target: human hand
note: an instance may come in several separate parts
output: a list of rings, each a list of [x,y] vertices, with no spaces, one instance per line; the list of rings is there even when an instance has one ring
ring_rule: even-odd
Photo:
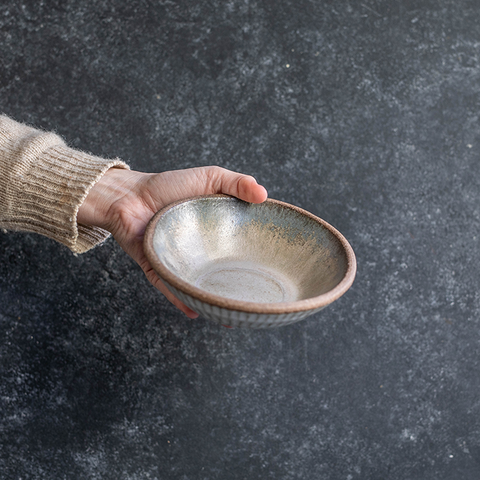
[[[150,283],[163,293],[165,297],[190,318],[195,318],[199,315],[189,308],[173,295],[155,273],[143,252],[143,238],[146,226],[156,212],[172,202],[199,195],[223,193],[234,196],[251,203],[262,203],[268,197],[265,188],[257,183],[253,177],[237,173],[218,167],[202,167],[151,174],[116,168],[111,168],[91,189],[78,212],[77,219],[78,223],[100,227],[110,232],[126,253],[130,255],[141,267]]]

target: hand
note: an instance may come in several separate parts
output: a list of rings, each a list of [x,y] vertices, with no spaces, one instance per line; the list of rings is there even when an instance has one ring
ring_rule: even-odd
[[[267,193],[264,187],[259,185],[253,177],[237,173],[218,167],[203,167],[184,170],[171,171],[155,174],[149,174],[117,168],[110,169],[90,191],[78,212],[77,221],[82,224],[100,227],[110,232],[126,253],[130,255],[140,266],[150,282],[159,290],[176,306],[190,318],[196,318],[198,315],[173,295],[155,273],[143,252],[143,238],[145,229],[149,221],[156,212],[172,202],[199,195],[224,193],[252,203],[261,203],[267,199]]]

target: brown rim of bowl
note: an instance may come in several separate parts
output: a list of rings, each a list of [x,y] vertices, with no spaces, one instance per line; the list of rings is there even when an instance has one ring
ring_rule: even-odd
[[[326,306],[339,298],[349,289],[353,282],[356,274],[356,258],[352,248],[344,236],[332,226],[325,221],[307,211],[293,205],[273,199],[267,199],[265,203],[272,203],[305,215],[319,223],[331,232],[341,243],[346,253],[348,266],[344,276],[338,285],[328,292],[318,296],[293,302],[264,303],[250,302],[230,299],[204,291],[183,280],[168,270],[158,258],[153,246],[153,239],[156,225],[161,217],[168,211],[178,205],[194,200],[206,198],[236,198],[227,195],[218,194],[214,195],[205,195],[192,197],[169,204],[157,212],[151,219],[146,228],[144,238],[144,252],[153,269],[161,279],[169,283],[174,287],[188,295],[205,303],[229,310],[251,313],[264,314],[283,314],[311,310]]]

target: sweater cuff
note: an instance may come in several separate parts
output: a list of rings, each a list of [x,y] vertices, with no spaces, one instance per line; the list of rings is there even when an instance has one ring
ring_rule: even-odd
[[[62,145],[56,145],[46,149],[34,164],[24,174],[24,205],[16,210],[17,217],[16,222],[17,229],[30,231],[45,235],[67,246],[73,253],[83,253],[104,242],[110,236],[109,232],[98,227],[77,224],[77,213],[94,184],[111,168],[129,168],[125,163],[118,159],[108,160],[81,152]]]

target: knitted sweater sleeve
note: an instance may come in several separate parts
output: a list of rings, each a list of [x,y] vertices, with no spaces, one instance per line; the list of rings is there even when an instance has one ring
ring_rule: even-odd
[[[118,159],[108,160],[90,155],[67,147],[64,141],[56,134],[44,132],[16,122],[5,116],[0,116],[0,228],[39,233],[64,244],[75,253],[83,253],[106,240],[110,234],[103,229],[77,223],[77,213],[91,188],[107,170],[113,167],[129,169],[127,165]]]

